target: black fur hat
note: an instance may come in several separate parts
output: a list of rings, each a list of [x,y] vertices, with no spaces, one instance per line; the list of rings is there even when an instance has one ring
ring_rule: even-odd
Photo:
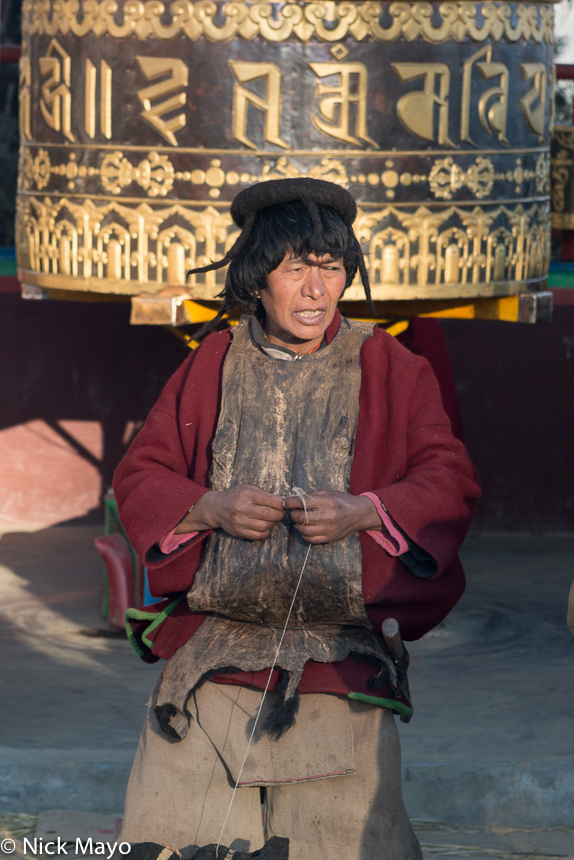
[[[324,180],[303,177],[272,180],[257,184],[245,189],[238,194],[231,205],[231,216],[238,227],[243,228],[247,220],[261,209],[274,204],[294,202],[300,200],[313,209],[313,204],[329,206],[334,209],[352,224],[356,218],[357,208],[355,201],[349,192],[338,185]]]

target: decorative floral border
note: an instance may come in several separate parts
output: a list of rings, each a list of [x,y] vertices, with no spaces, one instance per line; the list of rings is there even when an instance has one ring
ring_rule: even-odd
[[[126,0],[118,16],[118,3],[112,0],[85,0],[82,6],[75,0],[24,0],[22,7],[22,36],[69,34],[81,37],[90,34],[120,38],[135,36],[140,40],[155,38],[167,40],[183,34],[193,41],[202,36],[213,42],[229,41],[238,36],[249,41],[258,36],[270,42],[282,42],[293,35],[304,42],[314,38],[327,42],[337,42],[349,35],[360,42],[368,37],[380,42],[393,42],[402,37],[410,42],[422,39],[438,45],[452,39],[461,43],[466,37],[478,42],[488,40],[516,42],[520,40],[554,43],[554,12],[550,6],[528,3],[416,2],[393,2],[387,5],[391,23],[387,26],[381,22],[385,4],[378,2],[329,2],[325,0],[303,3],[286,2],[276,13],[271,2],[250,3],[234,0],[221,4],[226,20],[220,27],[214,22],[218,7],[213,0],[174,0],[169,6],[171,22],[163,23],[166,5],[158,0]],[[437,27],[433,22],[433,12],[437,6],[441,19]]]

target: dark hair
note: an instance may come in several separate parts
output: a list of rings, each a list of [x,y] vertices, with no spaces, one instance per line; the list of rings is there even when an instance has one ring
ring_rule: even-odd
[[[342,259],[346,274],[345,290],[353,282],[361,257],[360,246],[349,221],[330,206],[320,205],[316,208],[322,225],[319,236],[308,208],[301,200],[275,204],[261,209],[257,212],[246,243],[240,255],[232,257],[226,276],[225,287],[219,295],[224,300],[219,313],[196,334],[199,339],[221,320],[223,315],[237,306],[253,309],[257,303],[257,294],[267,286],[267,276],[278,267],[289,251],[296,258],[304,259],[313,254],[317,256],[329,255],[335,259]]]

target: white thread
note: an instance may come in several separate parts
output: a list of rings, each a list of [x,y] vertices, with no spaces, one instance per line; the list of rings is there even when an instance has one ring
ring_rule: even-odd
[[[305,500],[305,496],[309,495],[309,497],[313,503],[317,505],[317,509],[319,509],[318,504],[315,499],[308,494],[302,489],[298,487],[294,487],[292,493],[294,495],[298,496],[302,501],[305,514],[305,525],[307,525],[309,521],[308,509]]]
[[[245,754],[237,778],[224,822],[219,837],[216,849],[216,860],[219,858],[219,850],[240,780],[255,733],[262,709],[271,681],[273,672],[276,665],[299,589],[312,544],[309,544],[292,600],[286,620],[269,675],[256,716]],[[304,498],[305,492],[299,488],[294,488],[294,494]],[[304,509],[307,517],[307,508],[303,498]]]

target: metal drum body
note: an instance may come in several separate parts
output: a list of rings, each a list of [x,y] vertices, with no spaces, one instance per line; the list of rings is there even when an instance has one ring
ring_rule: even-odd
[[[166,5],[158,0],[25,0],[23,7],[23,55],[20,74],[22,147],[18,217],[18,260],[24,282],[35,287],[137,295],[156,295],[185,284],[185,270],[221,257],[237,235],[228,213],[231,199],[245,185],[270,178],[307,175],[331,180],[349,188],[360,204],[356,229],[366,253],[376,300],[508,295],[546,278],[549,252],[549,141],[553,15],[551,5],[527,3],[226,2],[178,0]],[[222,271],[194,278],[189,287],[191,297],[212,300],[225,278]],[[348,299],[364,298],[358,284],[346,293]]]

